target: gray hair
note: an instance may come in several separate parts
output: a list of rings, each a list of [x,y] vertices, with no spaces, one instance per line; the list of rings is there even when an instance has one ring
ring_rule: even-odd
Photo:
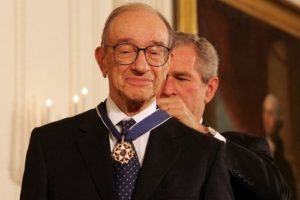
[[[101,44],[103,46],[107,39],[108,35],[108,29],[110,24],[113,20],[116,17],[122,13],[126,11],[135,10],[139,9],[152,12],[156,14],[163,22],[168,30],[169,38],[168,44],[167,44],[169,48],[172,48],[174,36],[174,32],[171,26],[164,16],[161,13],[150,6],[146,4],[142,3],[129,3],[124,5],[123,5],[114,9],[110,14],[105,23],[104,28],[102,33],[102,37]]]
[[[174,48],[185,45],[190,45],[194,46],[195,49],[198,57],[199,68],[199,72],[203,81],[203,82],[208,83],[209,79],[215,76],[218,76],[218,70],[219,60],[218,55],[215,49],[211,43],[205,38],[204,37],[200,37],[194,34],[181,32],[175,32],[175,38],[174,42],[173,47]]]

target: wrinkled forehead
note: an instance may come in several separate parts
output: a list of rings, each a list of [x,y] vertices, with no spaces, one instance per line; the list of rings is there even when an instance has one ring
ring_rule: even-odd
[[[125,42],[132,43],[141,47],[153,44],[160,44],[168,47],[169,36],[168,29],[163,21],[155,12],[143,9],[137,10],[130,10],[124,11],[116,16],[110,23],[108,27],[108,34],[107,41],[114,44],[119,43]]]
[[[198,72],[199,64],[199,59],[197,56],[195,49],[190,45],[184,45],[176,47],[172,50],[173,56],[170,65],[170,70],[175,71],[192,71],[197,70]]]

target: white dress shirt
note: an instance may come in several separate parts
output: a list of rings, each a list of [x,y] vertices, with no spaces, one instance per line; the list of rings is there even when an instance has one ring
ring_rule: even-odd
[[[216,132],[216,133],[213,137],[217,139],[226,143],[226,138],[219,133],[219,132],[215,130]],[[200,123],[202,124],[203,120],[201,117]]]
[[[216,135],[214,137],[217,139],[226,143],[226,138],[223,136],[217,131],[216,130]]]
[[[120,131],[120,127],[117,124],[121,121],[125,119],[130,119],[130,118],[134,119],[136,123],[137,123],[141,121],[148,116],[156,111],[156,100],[145,109],[137,114],[133,116],[128,116],[120,110],[110,97],[108,97],[106,103],[106,108],[108,116],[112,123],[114,124],[118,131]],[[149,137],[150,131],[148,131],[134,140],[133,141],[134,146],[138,156],[140,164],[142,165],[144,158],[145,152]],[[117,141],[117,139],[111,132],[110,135],[110,144],[111,152]]]

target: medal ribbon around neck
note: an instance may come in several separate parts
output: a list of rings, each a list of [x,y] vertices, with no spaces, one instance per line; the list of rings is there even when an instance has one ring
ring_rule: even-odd
[[[124,139],[127,140],[133,140],[147,132],[150,131],[158,126],[162,124],[170,118],[171,118],[168,114],[160,109],[157,109],[156,111],[138,123],[134,125],[127,131]],[[122,136],[118,130],[116,129],[114,125],[109,118],[106,111],[106,107],[104,102],[101,102],[96,108],[97,113],[101,119],[102,121],[110,131],[117,139],[122,140]]]

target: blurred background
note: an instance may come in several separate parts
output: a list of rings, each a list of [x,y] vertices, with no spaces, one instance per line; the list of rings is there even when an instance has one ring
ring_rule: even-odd
[[[100,43],[101,34],[106,18],[112,9],[124,3],[137,1],[112,0],[0,0],[0,88],[1,93],[0,108],[0,199],[17,200],[19,196],[25,156],[31,131],[35,127],[53,121],[68,117],[92,108],[105,99],[108,94],[107,81],[103,79],[94,58],[94,50]],[[207,38],[216,48],[220,57],[220,88],[214,100],[208,107],[205,114],[207,121],[220,131],[233,130],[268,137],[263,120],[263,103],[267,94],[271,93],[276,97],[280,123],[276,136],[280,138],[281,156],[288,165],[293,177],[293,187],[299,194],[300,176],[300,100],[300,0],[143,0],[139,0],[152,6],[161,12],[173,26],[175,30],[196,33]]]

